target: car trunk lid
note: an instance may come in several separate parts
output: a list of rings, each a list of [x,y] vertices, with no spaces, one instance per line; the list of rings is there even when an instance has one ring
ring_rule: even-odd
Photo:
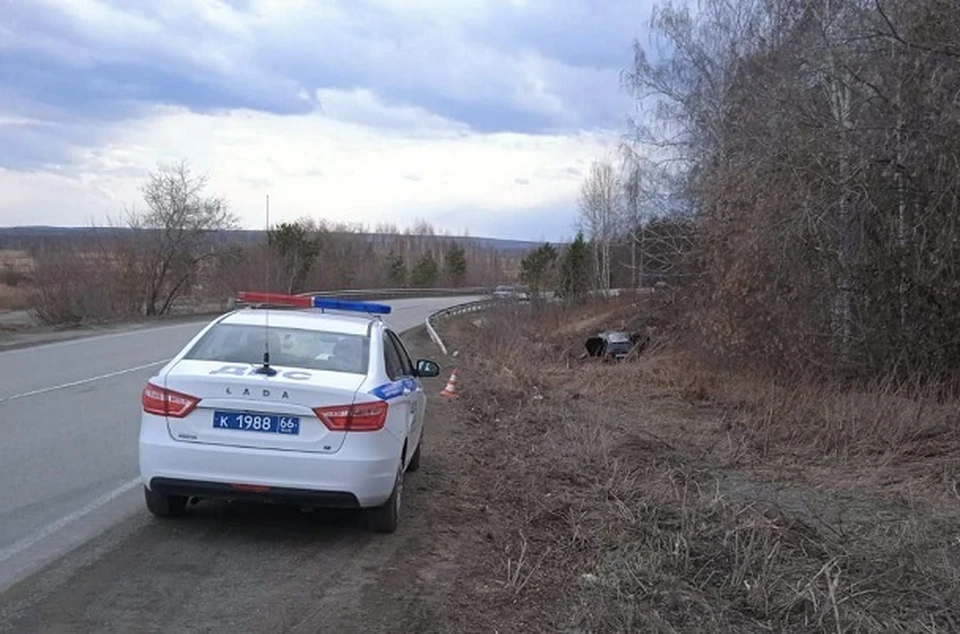
[[[176,441],[264,449],[290,450],[321,453],[336,453],[346,437],[343,431],[331,431],[314,412],[314,408],[352,405],[365,378],[362,374],[314,370],[272,365],[277,374],[270,376],[256,373],[257,366],[201,360],[181,360],[163,378],[162,387],[200,400],[187,415],[180,418],[167,416],[168,432]]]

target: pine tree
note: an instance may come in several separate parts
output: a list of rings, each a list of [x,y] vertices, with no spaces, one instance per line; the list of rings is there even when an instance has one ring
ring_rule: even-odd
[[[547,283],[552,272],[557,256],[556,248],[549,243],[545,243],[528,253],[521,262],[521,280],[530,287],[531,295],[535,298],[539,298],[540,294]]]
[[[589,288],[590,268],[590,251],[582,232],[578,232],[575,241],[569,245],[561,259],[560,266],[560,285],[559,292],[564,299],[578,299],[584,296]]]
[[[411,275],[411,284],[416,287],[428,287],[436,285],[440,275],[440,271],[437,263],[431,252],[428,251],[420,257],[414,266]]]
[[[268,231],[268,243],[272,251],[279,257],[280,272],[286,293],[302,292],[307,275],[320,254],[320,241],[318,236],[314,235],[304,222],[284,222]]]
[[[387,274],[390,287],[402,288],[406,286],[407,282],[407,270],[406,263],[403,257],[391,251],[387,259],[387,265],[388,269]]]
[[[467,263],[465,251],[458,243],[454,243],[444,256],[444,266],[445,272],[454,287],[462,285],[467,272]]]

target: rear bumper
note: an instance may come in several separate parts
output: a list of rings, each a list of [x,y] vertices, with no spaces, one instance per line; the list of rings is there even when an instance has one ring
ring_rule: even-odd
[[[157,489],[170,494],[209,497],[266,500],[324,507],[352,508],[382,505],[391,495],[401,457],[402,442],[388,432],[349,434],[338,452],[331,454],[237,447],[173,440],[162,418],[145,415],[140,427],[139,464],[142,481],[149,490]]]
[[[242,485],[233,485],[215,482],[183,480],[163,477],[154,477],[150,482],[150,490],[164,494],[191,497],[232,499],[265,502],[273,502],[332,508],[360,508],[360,503],[356,496],[349,492],[320,491],[279,487],[269,487]]]

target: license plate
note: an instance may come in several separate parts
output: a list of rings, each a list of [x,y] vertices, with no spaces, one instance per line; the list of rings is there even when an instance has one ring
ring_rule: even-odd
[[[213,427],[217,429],[226,429],[286,435],[299,435],[300,417],[283,416],[264,414],[214,411]]]

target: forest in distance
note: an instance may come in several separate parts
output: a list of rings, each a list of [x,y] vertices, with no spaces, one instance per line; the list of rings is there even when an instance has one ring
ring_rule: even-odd
[[[225,201],[205,192],[205,176],[197,174],[184,162],[158,166],[144,190],[149,203],[146,212],[128,216],[114,227],[72,228],[15,228],[0,235],[0,297],[7,309],[29,309],[42,323],[57,324],[106,321],[203,308],[203,304],[217,303],[243,289],[258,289],[266,285],[272,290],[292,293],[347,289],[469,287],[489,286],[516,280],[527,242],[439,234],[423,220],[404,230],[385,225],[374,228],[307,218],[274,224],[269,232],[240,230]]]

